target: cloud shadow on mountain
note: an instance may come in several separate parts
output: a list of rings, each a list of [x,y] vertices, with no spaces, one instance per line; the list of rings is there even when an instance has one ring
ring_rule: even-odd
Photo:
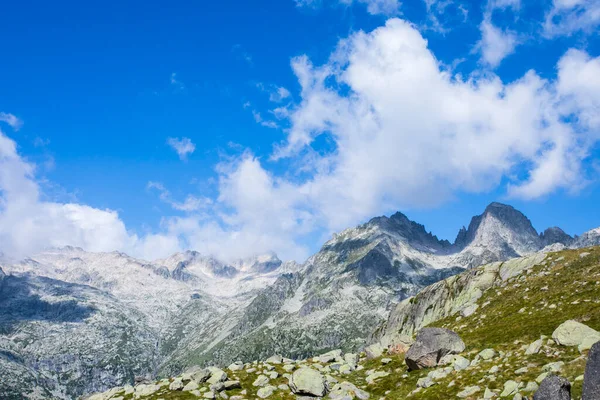
[[[7,276],[0,287],[0,334],[12,334],[20,323],[27,321],[45,321],[57,323],[74,322],[81,322],[88,318],[96,311],[93,307],[79,304],[79,285],[72,284],[47,278],[24,275],[20,276]],[[61,300],[56,297],[67,296],[72,298],[67,300]],[[41,294],[53,300],[49,301],[42,298]]]

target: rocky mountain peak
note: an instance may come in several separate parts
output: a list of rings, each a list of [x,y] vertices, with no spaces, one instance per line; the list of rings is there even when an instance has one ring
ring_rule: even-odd
[[[571,245],[574,239],[574,238],[564,232],[561,228],[557,227],[550,227],[540,234],[540,238],[542,242],[543,246],[552,245],[550,244],[559,243],[563,244],[567,246]]]
[[[459,233],[456,240],[455,245],[463,248],[467,246],[475,244],[497,246],[502,246],[507,245],[515,250],[517,254],[522,254],[539,249],[541,245],[539,237],[530,220],[522,213],[511,206],[496,202],[492,202],[484,211],[483,214],[473,217],[467,230],[462,229]]]
[[[404,214],[399,211],[388,217],[383,216],[374,218],[366,225],[376,226],[384,232],[403,237],[407,242],[413,246],[421,248],[427,248],[435,250],[439,250],[448,248],[452,245],[446,240],[440,240],[437,236],[426,230],[424,225],[418,223],[411,220]]]

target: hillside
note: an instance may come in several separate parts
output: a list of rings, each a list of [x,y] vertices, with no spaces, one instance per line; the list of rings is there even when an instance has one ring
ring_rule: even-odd
[[[410,371],[404,361],[405,354],[395,352],[398,348],[392,343],[383,344],[377,341],[360,355],[335,351],[301,360],[272,357],[259,362],[237,363],[225,368],[223,382],[195,383],[194,374],[165,379],[142,387],[114,389],[111,394],[99,395],[93,400],[123,398],[174,399],[211,398],[221,392],[231,399],[263,398],[276,399],[293,399],[301,386],[300,374],[310,375],[310,387],[327,392],[330,399],[435,399],[462,398],[473,399],[499,397],[506,398],[531,398],[547,375],[555,374],[566,378],[572,385],[573,399],[581,398],[583,379],[588,353],[592,344],[600,338],[600,312],[600,246],[581,250],[569,250],[533,256],[484,266],[447,279],[431,286],[398,306],[397,312],[402,312],[407,323],[395,324],[397,313],[373,338],[384,339],[392,329],[398,335],[418,331],[425,326],[444,327],[458,333],[466,347],[460,354],[443,358],[437,367]],[[586,324],[588,342],[578,345],[577,332],[562,328],[570,324]],[[427,313],[430,317],[424,323],[422,310],[430,309],[434,297],[438,308]],[[146,396],[140,395],[144,391],[153,392]],[[465,304],[471,311],[465,313]]]
[[[0,319],[0,350],[6,359],[0,370],[11,369],[51,394],[40,397],[65,399],[140,379],[153,379],[158,376],[173,376],[193,365],[227,365],[240,359],[244,361],[261,360],[279,352],[291,358],[304,358],[334,349],[355,353],[365,346],[370,337],[389,340],[409,298],[428,286],[483,263],[501,261],[523,256],[539,259],[547,251],[600,243],[596,229],[574,239],[558,228],[549,228],[539,235],[524,215],[510,206],[493,202],[465,228],[459,232],[454,244],[440,239],[401,213],[374,218],[366,223],[337,234],[303,264],[281,261],[272,253],[227,263],[192,251],[175,254],[167,258],[150,262],[136,259],[120,252],[92,253],[73,247],[50,249],[21,261],[3,263],[4,281],[44,282],[43,290],[37,289],[36,296],[50,303],[65,302],[50,318],[29,318],[29,314],[38,315],[36,303],[18,303],[20,308],[15,312],[14,294],[0,282],[0,312],[16,316],[10,321]],[[415,313],[413,329],[404,333],[412,335],[423,323],[445,315],[438,313],[446,299],[434,296],[422,315]],[[127,358],[119,357],[122,320],[144,341],[128,343],[135,348]],[[38,342],[39,332],[55,332],[54,343]],[[78,335],[94,330],[93,340],[100,345],[92,346]],[[70,322],[69,317],[80,309],[90,310],[86,316]],[[4,380],[1,384],[14,392],[15,380]],[[459,311],[472,304],[458,303],[452,306]],[[117,320],[112,309],[123,313]],[[87,295],[72,295],[74,289]],[[381,327],[373,337],[373,329]]]

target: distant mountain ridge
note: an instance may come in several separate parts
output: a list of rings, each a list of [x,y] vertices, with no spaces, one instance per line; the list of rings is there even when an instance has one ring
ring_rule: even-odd
[[[0,320],[0,376],[5,368],[24,371],[0,382],[0,391],[26,381],[44,388],[43,398],[65,398],[131,381],[135,375],[172,375],[193,364],[214,363],[225,364],[240,358],[250,361],[285,352],[287,357],[300,357],[336,348],[353,351],[363,346],[373,327],[383,323],[396,303],[415,294],[426,286],[471,267],[535,253],[550,245],[580,247],[600,244],[600,228],[574,238],[557,228],[549,228],[539,235],[527,217],[511,206],[493,202],[459,232],[454,243],[440,239],[401,213],[374,218],[363,224],[336,234],[303,264],[280,261],[275,254],[267,254],[227,263],[193,251],[182,252],[154,262],[138,260],[120,252],[90,253],[78,248],[51,249],[19,262],[0,261],[0,313],[6,317]],[[15,283],[38,299],[62,306],[53,310],[52,318],[33,318],[46,303],[15,301]],[[124,327],[143,340],[137,342],[118,336]],[[56,331],[52,345],[39,339],[40,332]],[[119,356],[125,345],[131,346],[127,351],[141,357],[123,360]],[[88,311],[81,318],[68,322],[69,315],[82,308]],[[96,347],[72,335],[93,335]]]

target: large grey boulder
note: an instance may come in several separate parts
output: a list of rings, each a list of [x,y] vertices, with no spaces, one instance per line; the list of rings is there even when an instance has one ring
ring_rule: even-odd
[[[582,400],[591,400],[600,399],[600,342],[598,342],[592,346],[589,353],[584,376]]]
[[[600,341],[600,333],[586,325],[573,320],[568,320],[555,329],[552,335],[553,340],[559,344],[565,346],[580,346],[584,341],[592,339],[596,341]]]
[[[415,343],[408,350],[405,357],[405,361],[410,370],[414,370],[435,367],[441,358],[449,354],[457,354],[465,350],[465,345],[459,335],[450,330],[442,328],[424,328],[418,332]]]
[[[571,386],[570,382],[564,378],[553,375],[549,375],[542,381],[537,391],[534,396],[534,400],[571,400],[571,393],[570,395]]]
[[[294,372],[290,380],[290,388],[294,394],[307,395],[322,397],[326,394],[327,390],[326,381],[322,374],[315,370],[310,368],[302,367]]]

